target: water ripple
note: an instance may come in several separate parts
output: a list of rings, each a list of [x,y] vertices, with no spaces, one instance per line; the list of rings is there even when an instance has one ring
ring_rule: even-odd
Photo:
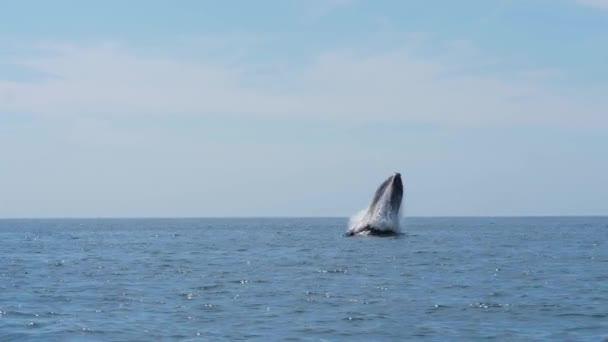
[[[602,340],[608,330],[608,292],[605,287],[608,271],[602,265],[608,261],[608,218],[519,218],[505,219],[430,218],[405,220],[408,234],[395,239],[367,238],[350,239],[341,237],[345,219],[211,219],[107,220],[0,220],[0,249],[5,255],[0,264],[0,340],[229,340],[480,340]]]

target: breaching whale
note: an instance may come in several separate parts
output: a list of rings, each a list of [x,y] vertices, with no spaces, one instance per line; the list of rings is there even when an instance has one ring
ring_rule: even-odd
[[[386,179],[377,189],[369,206],[352,217],[350,221],[346,236],[359,235],[368,235],[389,236],[398,235],[400,232],[400,212],[403,195],[403,186],[400,173],[395,173]]]

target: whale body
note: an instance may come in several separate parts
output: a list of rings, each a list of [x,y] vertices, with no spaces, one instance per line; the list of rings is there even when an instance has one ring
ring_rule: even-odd
[[[379,186],[374,195],[371,202],[367,208],[350,218],[349,226],[345,236],[362,235],[391,236],[400,234],[400,213],[403,196],[403,185],[400,173],[396,173],[389,177]]]

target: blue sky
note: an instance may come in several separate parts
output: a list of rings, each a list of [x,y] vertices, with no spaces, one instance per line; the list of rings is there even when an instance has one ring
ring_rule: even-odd
[[[0,15],[0,158],[0,217],[179,216],[348,216],[366,205],[377,185],[394,171],[402,171],[406,188],[405,214],[415,216],[462,215],[608,215],[608,76],[608,0],[389,1],[339,0],[179,1],[25,1],[4,2]]]

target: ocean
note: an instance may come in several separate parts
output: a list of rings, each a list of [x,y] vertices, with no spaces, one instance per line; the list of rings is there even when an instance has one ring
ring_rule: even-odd
[[[482,218],[404,218],[404,235],[391,238],[342,236],[346,228],[347,218],[131,219],[0,219],[0,341],[361,341],[393,341],[416,340],[443,341],[477,340],[518,341],[608,341],[608,217]]]

